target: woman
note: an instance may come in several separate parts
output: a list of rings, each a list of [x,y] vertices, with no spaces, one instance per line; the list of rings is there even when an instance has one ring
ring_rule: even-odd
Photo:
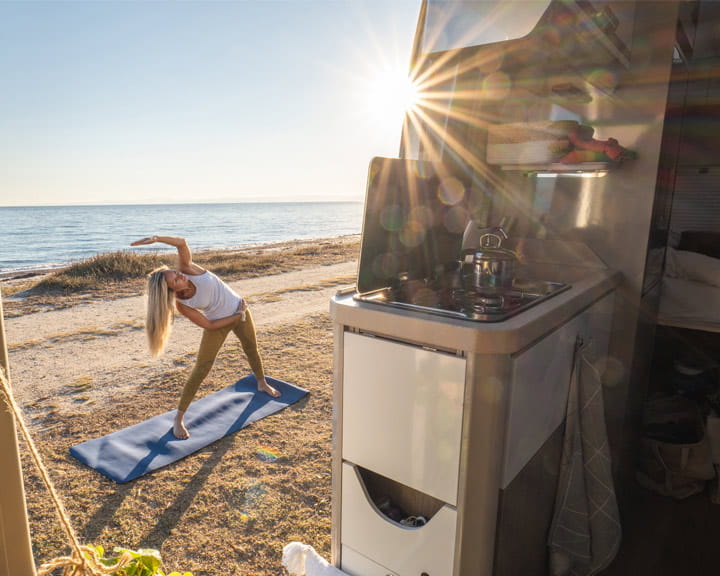
[[[211,369],[218,353],[231,329],[239,339],[258,384],[258,390],[275,398],[280,396],[280,392],[270,385],[265,378],[262,361],[257,346],[254,323],[246,302],[217,276],[193,262],[190,249],[184,237],[152,236],[133,242],[131,246],[147,245],[159,242],[173,246],[177,249],[179,262],[177,271],[163,265],[149,273],[147,286],[148,302],[146,328],[150,350],[155,357],[163,353],[169,336],[173,318],[173,308],[203,329],[203,334],[195,365],[184,386],[173,427],[173,433],[179,440],[190,437],[184,422],[184,415],[200,385]]]

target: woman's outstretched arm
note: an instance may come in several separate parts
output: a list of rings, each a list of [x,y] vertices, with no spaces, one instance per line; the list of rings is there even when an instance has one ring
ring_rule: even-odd
[[[181,272],[189,274],[200,274],[205,271],[203,268],[193,263],[191,251],[184,237],[166,236],[161,236],[155,235],[132,242],[130,246],[146,245],[158,242],[173,246],[177,249],[179,261],[178,267]]]
[[[216,330],[234,323],[240,318],[242,318],[244,313],[247,309],[247,305],[244,300],[241,306],[235,314],[212,321],[208,320],[200,311],[176,301],[176,307],[179,312],[197,325],[206,330]]]

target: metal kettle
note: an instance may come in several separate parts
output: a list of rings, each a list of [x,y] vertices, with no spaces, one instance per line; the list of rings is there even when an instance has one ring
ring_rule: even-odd
[[[472,258],[472,282],[475,289],[480,291],[502,289],[511,287],[514,280],[518,258],[515,252],[501,247],[503,239],[499,234],[489,233],[482,235],[480,239],[480,247],[474,254]]]

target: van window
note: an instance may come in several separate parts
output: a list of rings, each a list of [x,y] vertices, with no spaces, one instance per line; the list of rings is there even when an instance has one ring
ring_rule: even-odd
[[[422,42],[422,52],[427,53],[457,49],[515,39],[525,36],[534,28],[552,0],[467,0],[463,1],[443,0],[428,0]]]

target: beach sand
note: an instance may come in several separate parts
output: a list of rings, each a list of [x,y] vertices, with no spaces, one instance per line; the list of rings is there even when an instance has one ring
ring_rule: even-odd
[[[329,300],[338,289],[354,283],[358,260],[354,258],[329,264],[313,265],[289,272],[228,282],[251,306],[268,375],[301,385],[311,391],[308,400],[262,421],[178,463],[126,485],[117,485],[74,460],[67,452],[72,445],[173,409],[185,376],[192,364],[202,331],[183,317],[177,317],[166,354],[157,360],[149,356],[143,326],[145,307],[144,295],[86,300],[71,306],[14,312],[4,320],[13,391],[83,543],[160,549],[167,568],[202,575],[280,575],[281,546],[296,539],[310,544],[329,557],[331,416],[332,412],[332,332],[328,314]],[[62,535],[44,489],[29,460],[23,458],[35,558],[40,563],[67,552],[67,539]],[[232,334],[197,397],[229,384],[250,372],[243,354]],[[269,461],[258,453],[279,455]]]

